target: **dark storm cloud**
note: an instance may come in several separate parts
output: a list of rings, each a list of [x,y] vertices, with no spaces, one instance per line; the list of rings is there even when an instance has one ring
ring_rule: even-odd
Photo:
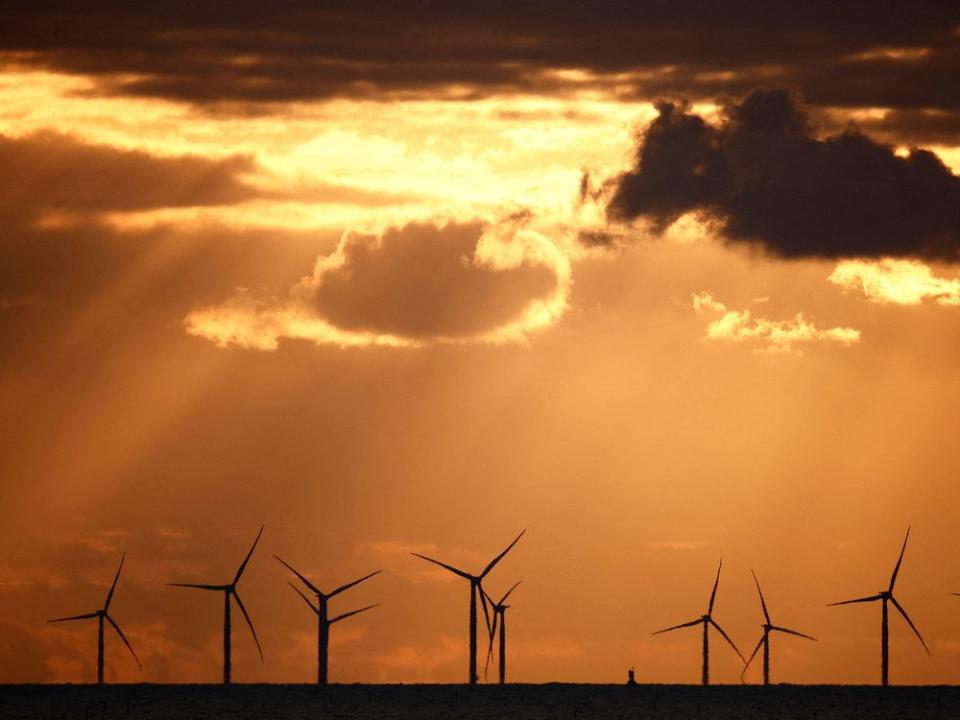
[[[952,80],[960,67],[959,9],[944,1],[885,4],[858,2],[823,4],[785,2],[689,3],[561,0],[548,5],[527,0],[456,3],[428,0],[402,2],[238,2],[227,5],[164,3],[133,7],[127,3],[16,3],[2,14],[0,49],[29,64],[92,75],[110,92],[164,97],[198,103],[280,101],[337,96],[387,98],[410,93],[428,95],[455,84],[474,97],[498,91],[557,91],[568,82],[543,73],[552,69],[584,69],[600,74],[639,73],[632,83],[640,94],[677,92],[711,98],[723,93],[740,93],[760,82],[797,85],[816,104],[906,107],[960,107],[960,86]],[[910,51],[904,56],[882,52],[891,48]]]
[[[787,258],[905,256],[957,260],[960,243],[960,180],[932,152],[914,149],[904,158],[855,129],[818,139],[805,111],[787,91],[754,91],[741,102],[727,106],[721,125],[714,127],[679,102],[658,104],[659,116],[644,130],[634,169],[618,177],[607,211],[610,218],[628,222],[642,217],[661,230],[684,213],[698,211],[720,222],[726,239],[756,244],[775,255]]]

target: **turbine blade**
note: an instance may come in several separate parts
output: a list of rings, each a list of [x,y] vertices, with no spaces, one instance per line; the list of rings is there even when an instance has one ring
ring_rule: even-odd
[[[379,606],[381,603],[376,603],[362,608],[344,613],[333,618],[329,621],[331,624],[345,619],[358,614]]]
[[[319,608],[315,607],[313,604],[302,591],[291,582],[288,581],[288,583],[292,589],[296,591],[300,596],[314,612],[319,615]]]
[[[656,635],[683,628],[695,626],[700,624],[704,622],[703,618],[699,618],[696,620],[680,624],[663,629],[652,633],[652,635]]]
[[[325,595],[302,574],[281,558],[275,554],[272,556],[279,562],[292,572],[313,592],[318,595],[322,596]]]
[[[260,529],[253,544],[247,554],[240,566],[233,580],[233,585],[236,585],[244,571],[258,543],[264,529],[262,524]]]
[[[503,605],[510,595],[522,581],[517,581],[504,595],[496,605],[501,606]]]
[[[722,558],[721,558],[718,569],[715,581],[710,598],[707,615],[711,615],[714,606],[716,594],[717,592],[720,574],[722,567]]]
[[[99,613],[97,612],[90,613],[74,616],[62,617],[54,619],[49,620],[46,622],[52,623],[89,619],[98,617]]]
[[[745,663],[745,659],[736,646],[733,642],[721,627],[711,618],[708,621],[723,637],[730,645],[741,659]]]
[[[118,625],[110,616],[105,614],[105,617],[123,641],[133,656],[139,667],[142,671],[142,664],[130,643]]]
[[[896,608],[899,611],[922,644],[928,655],[932,655],[923,638],[903,607],[899,604],[895,598],[891,595],[890,600]]]
[[[816,641],[817,641],[817,638],[806,634],[783,627],[776,626],[772,626],[771,629],[777,631]]]
[[[253,636],[262,661],[263,659],[263,654],[261,646],[254,627],[247,611],[239,595],[234,588],[231,592],[239,607]]]
[[[751,570],[759,595],[761,603],[763,613],[767,624],[771,624],[771,620],[768,611],[757,576],[753,570]]]
[[[190,588],[207,590],[218,591],[225,591],[230,586],[204,584],[182,583],[167,583],[168,586]]]
[[[488,650],[485,662],[484,671],[484,678],[486,681],[489,667],[492,658],[493,646],[496,633],[498,618],[498,614],[495,609],[493,622],[491,627],[489,630],[489,635]]]
[[[486,576],[503,557],[509,552],[525,533],[527,529],[524,529],[509,545],[486,566],[479,576],[481,579]]]
[[[382,572],[382,570],[378,570],[365,576],[341,586],[329,593],[328,597],[332,597],[353,587]]]
[[[753,651],[749,657],[746,661],[743,669],[741,673],[741,681],[743,681],[744,676],[748,669],[752,661],[762,646],[766,636],[765,632],[761,637]]]
[[[487,602],[489,602],[491,606],[495,606],[496,604],[494,600],[485,590],[480,584],[479,586],[481,591]]]
[[[827,606],[837,606],[858,603],[863,603],[876,601],[882,599],[882,596],[878,594],[870,596],[855,599],[831,603],[827,604]]]
[[[444,568],[453,573],[459,576],[472,581],[474,579],[473,576],[457,568],[421,554],[417,553],[410,553],[413,555]]]
[[[119,566],[114,578],[113,582],[107,595],[103,610],[105,614],[109,608],[124,562],[126,553],[124,551]]]
[[[888,591],[892,593],[903,558],[909,537],[911,528],[908,526],[905,538],[896,564],[892,573],[889,586]]]
[[[492,632],[491,627],[491,623],[487,601],[488,596],[483,588],[481,583],[477,583],[480,593],[480,599],[485,621],[486,628],[488,633]]]

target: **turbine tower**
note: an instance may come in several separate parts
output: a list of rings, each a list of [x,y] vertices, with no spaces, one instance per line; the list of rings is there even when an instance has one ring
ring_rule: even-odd
[[[238,569],[233,579],[229,584],[219,585],[184,583],[167,583],[171,586],[223,592],[224,596],[223,665],[223,684],[231,684],[231,597],[236,602],[254,638],[262,662],[263,659],[262,648],[249,615],[237,591],[236,587],[261,537],[264,528],[262,525],[254,542]]]
[[[468,682],[472,685],[478,682],[476,662],[477,646],[477,603],[478,589],[486,620],[489,631],[490,621],[488,613],[486,599],[481,587],[482,580],[513,547],[525,533],[525,528],[518,536],[477,575],[473,575],[455,567],[418,553],[410,553],[415,556],[439,566],[470,582],[469,629],[469,657]]]
[[[706,613],[696,620],[669,627],[651,634],[656,635],[683,628],[702,625],[703,650],[702,663],[702,685],[709,685],[709,626],[713,626],[740,657],[741,661],[746,662],[743,656],[733,642],[721,627],[717,624],[712,615],[716,597],[722,563],[721,559]]]
[[[892,573],[888,588],[870,596],[832,603],[827,606],[834,606],[881,601],[882,608],[881,615],[881,684],[886,687],[889,683],[889,642],[888,619],[888,602],[892,604],[903,617],[921,643],[928,655],[932,654],[921,635],[903,607],[899,604],[893,594],[894,588],[904,555],[910,533],[909,526],[897,561]]]
[[[522,581],[518,581],[498,601],[494,601],[491,597],[482,590],[491,606],[493,613],[493,618],[489,634],[489,641],[487,657],[485,667],[485,674],[492,656],[494,640],[499,626],[499,684],[505,684],[506,670],[506,610],[511,606],[505,604],[510,595]]]
[[[757,588],[764,617],[763,633],[755,649],[747,660],[741,675],[741,680],[758,652],[763,647],[763,685],[769,685],[770,671],[770,654],[769,637],[771,632],[781,632],[816,641],[814,637],[780,626],[773,625],[756,574],[751,570]]]
[[[335,623],[378,606],[379,603],[365,607],[329,618],[328,613],[328,600],[349,589],[382,572],[378,570],[365,576],[341,586],[328,593],[322,591],[313,584],[302,574],[277,555],[274,555],[275,559],[296,575],[312,593],[316,594],[317,602],[315,606],[301,590],[290,582],[291,587],[299,594],[318,617],[318,684],[325,686],[328,682],[328,659],[330,626]]]
[[[47,622],[54,623],[97,618],[98,622],[98,648],[97,671],[97,684],[104,684],[104,624],[105,620],[111,625],[127,647],[142,671],[142,665],[134,650],[119,626],[109,614],[109,608],[118,582],[125,558],[124,553],[113,581],[105,600],[103,608],[94,612],[79,615],[53,619]]]

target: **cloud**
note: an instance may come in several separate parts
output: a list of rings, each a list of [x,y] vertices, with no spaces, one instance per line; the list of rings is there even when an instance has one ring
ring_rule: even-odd
[[[4,667],[4,683],[35,683],[64,681],[78,675],[91,667],[91,658],[77,650],[75,634],[58,628],[34,629],[26,625],[7,619],[0,619],[0,667]]]
[[[416,223],[390,228],[378,236],[346,232],[334,252],[318,258],[313,272],[280,297],[258,297],[244,289],[221,305],[193,310],[185,319],[187,331],[223,346],[231,345],[260,350],[276,350],[281,339],[305,339],[321,345],[415,347],[437,343],[505,343],[526,341],[530,335],[553,325],[567,310],[571,273],[569,260],[545,237],[524,227],[524,218],[511,218],[499,223]]]
[[[830,281],[849,291],[861,292],[870,302],[882,304],[916,305],[926,300],[947,306],[960,306],[960,278],[943,278],[934,276],[930,267],[919,261],[886,258],[875,262],[852,260],[839,263],[829,277]]]
[[[609,219],[620,221],[646,220],[660,233],[685,213],[696,212],[717,222],[725,239],[761,247],[774,256],[789,258],[912,257],[957,260],[960,243],[960,180],[930,151],[914,149],[902,157],[851,127],[841,134],[818,139],[806,111],[784,90],[758,90],[724,109],[720,125],[714,126],[680,102],[659,102],[659,115],[643,132],[634,168],[619,177],[607,210]]]
[[[828,343],[846,347],[860,342],[860,331],[849,327],[818,328],[800,313],[788,320],[772,320],[762,317],[755,317],[750,310],[730,310],[706,291],[692,296],[693,307],[700,313],[708,311],[723,314],[719,318],[710,322],[704,338],[709,341],[722,341],[738,343],[748,342],[758,346],[757,351],[769,354],[802,354],[801,350],[795,346],[816,343]]]
[[[737,10],[705,2],[628,4],[598,0],[587,7],[575,0],[557,0],[548,7],[533,2],[439,3],[422,0],[394,4],[332,1],[320,6],[295,2],[261,3],[238,0],[228,7],[156,5],[147,14],[116,0],[107,0],[90,6],[26,3],[6,12],[0,39],[0,51],[18,63],[95,77],[102,92],[167,98],[199,104],[248,103],[263,107],[276,102],[333,97],[391,98],[447,95],[474,97],[501,92],[570,92],[582,86],[639,94],[678,92],[702,98],[741,92],[763,81],[800,86],[818,102],[840,105],[855,103],[876,107],[939,107],[960,105],[960,89],[948,80],[957,74],[956,13],[949,3],[919,0],[911,4],[908,23],[901,7],[862,2],[829,5],[751,0],[737,4]]]
[[[372,660],[382,680],[423,682],[433,677],[436,670],[459,660],[464,654],[464,644],[461,638],[441,634],[431,645],[409,643],[395,646],[385,651],[374,654]]]
[[[5,218],[38,219],[57,214],[90,214],[112,211],[140,211],[160,208],[235,204],[254,198],[259,192],[246,183],[245,177],[257,170],[253,158],[245,155],[235,155],[220,159],[189,155],[167,157],[154,155],[142,150],[131,150],[86,142],[81,138],[49,131],[20,137],[0,136],[0,164],[6,171],[0,181],[0,214]]]

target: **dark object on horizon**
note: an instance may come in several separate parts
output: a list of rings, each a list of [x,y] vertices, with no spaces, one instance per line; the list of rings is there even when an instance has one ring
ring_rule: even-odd
[[[761,639],[748,659],[741,674],[741,680],[762,645],[763,649],[763,685],[770,685],[770,657],[769,634],[774,631],[781,632],[816,641],[814,637],[784,627],[773,625],[756,575],[753,571],[751,571],[757,588],[765,621],[762,626],[763,632]]]
[[[628,671],[627,685],[636,685],[635,672],[634,668],[632,666]]]
[[[510,606],[505,603],[509,596],[522,581],[518,581],[496,602],[481,588],[487,600],[491,605],[493,613],[493,620],[489,632],[489,643],[485,669],[485,674],[492,656],[493,644],[499,624],[499,684],[505,684],[506,668],[506,630],[505,613]]]
[[[652,633],[654,635],[660,634],[679,629],[703,624],[702,685],[709,685],[709,626],[713,626],[734,650],[743,662],[747,662],[733,642],[721,627],[713,620],[712,616],[722,565],[721,559],[712,592],[710,598],[707,613],[695,620],[666,628]]]
[[[296,575],[317,598],[316,606],[308,599],[304,593],[291,582],[290,586],[298,593],[318,617],[318,676],[317,683],[325,686],[328,682],[328,659],[330,626],[335,623],[378,606],[379,603],[348,612],[329,618],[328,613],[328,601],[335,596],[382,572],[378,570],[365,576],[341,586],[328,593],[323,592],[313,584],[303,575],[276,554],[275,559]]]
[[[892,573],[888,588],[870,596],[827,604],[833,606],[871,602],[879,600],[882,602],[881,639],[881,686],[888,686],[889,665],[888,602],[892,603],[906,621],[923,646],[929,656],[931,653],[921,635],[904,609],[893,596],[894,587],[910,534],[909,526],[897,561]]]
[[[58,618],[47,622],[53,623],[98,618],[98,648],[97,671],[97,684],[104,684],[104,620],[110,623],[130,651],[142,671],[142,665],[134,650],[119,626],[109,614],[109,608],[125,559],[124,553],[112,584],[108,592],[103,608],[94,612],[81,615]]]
[[[246,622],[250,629],[256,644],[262,662],[263,659],[262,648],[249,615],[237,591],[236,586],[242,575],[261,537],[264,528],[262,525],[254,542],[238,569],[231,583],[224,585],[216,585],[185,583],[168,583],[169,586],[199,589],[214,591],[220,591],[224,593],[224,626],[223,649],[223,684],[231,684],[231,608],[230,601],[232,596],[240,609]]]
[[[469,684],[476,684],[478,680],[476,665],[477,641],[477,596],[483,579],[512,548],[526,532],[525,528],[510,544],[507,548],[494,558],[483,570],[479,575],[473,575],[452,566],[418,553],[410,553],[415,556],[442,567],[470,582],[469,649],[469,659],[468,680]],[[485,594],[481,590],[480,597],[488,630],[490,629],[490,621]]]

